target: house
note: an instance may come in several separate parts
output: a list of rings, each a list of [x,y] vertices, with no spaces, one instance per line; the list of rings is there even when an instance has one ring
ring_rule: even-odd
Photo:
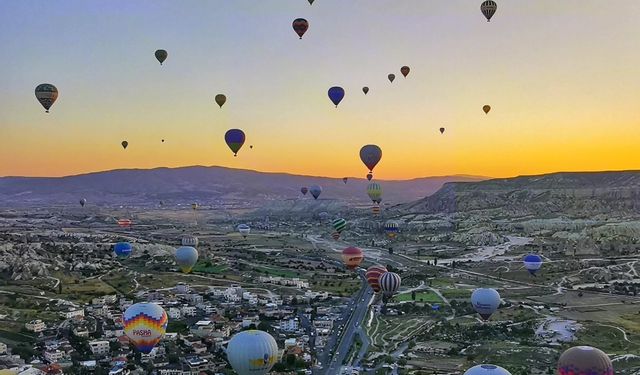
[[[198,294],[188,294],[187,299],[188,300],[190,304],[195,305],[202,303],[204,301],[203,296],[202,296]]]
[[[29,331],[36,333],[43,332],[46,328],[46,327],[45,323],[41,320],[32,320],[32,321],[25,323],[25,328]]]
[[[71,310],[65,312],[61,312],[61,316],[66,319],[75,319],[80,320],[84,318],[85,314],[84,309],[69,309]]]
[[[299,323],[297,318],[293,318],[293,319],[284,320],[280,321],[279,325],[279,329],[286,332],[293,332],[298,330],[299,328]]]
[[[109,354],[110,350],[110,345],[109,341],[97,340],[95,340],[88,343],[91,350],[94,355],[99,356],[103,356]]]
[[[180,320],[182,316],[181,310],[179,308],[171,307],[170,309],[169,307],[168,314],[169,318],[175,320]]]
[[[1,342],[0,343],[0,354],[6,354],[7,352],[7,345],[5,343]]]
[[[61,361],[67,357],[66,353],[58,349],[54,349],[56,350],[44,351],[44,359],[50,363],[57,363]]]
[[[196,316],[196,308],[197,307],[193,306],[184,305],[180,310],[183,316],[187,317],[188,316],[192,317],[195,316]]]
[[[191,290],[189,285],[184,283],[178,283],[176,286],[176,293],[179,294],[188,294],[190,291]]]

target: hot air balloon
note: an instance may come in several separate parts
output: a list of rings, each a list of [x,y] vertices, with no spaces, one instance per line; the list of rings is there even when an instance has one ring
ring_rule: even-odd
[[[38,85],[35,89],[35,95],[40,104],[44,107],[46,113],[49,113],[49,109],[55,102],[58,96],[58,90],[54,85],[45,83]]]
[[[301,189],[300,190],[303,195],[306,195],[307,191],[308,193],[308,188],[306,187],[301,187]]]
[[[184,273],[189,273],[198,260],[198,251],[194,247],[188,246],[182,246],[177,249],[175,254],[176,262]]]
[[[155,55],[156,59],[160,62],[161,66],[166,59],[168,55],[167,51],[162,49],[160,49],[155,51]]]
[[[366,87],[366,86],[362,88],[363,93],[366,95],[369,91],[369,87]]]
[[[489,364],[482,364],[473,367],[467,370],[463,375],[511,375],[511,373],[505,369],[501,367]]]
[[[160,141],[163,143],[166,141],[163,139]]]
[[[406,78],[410,71],[410,67],[406,66],[402,66],[400,70],[402,75]]]
[[[335,87],[331,87],[328,91],[328,95],[330,99],[336,107],[337,109],[338,104],[341,102],[345,95],[345,91],[342,87],[334,86]]]
[[[497,310],[500,304],[500,296],[498,292],[494,289],[488,288],[481,288],[473,291],[471,297],[471,301],[474,308],[485,321],[489,319],[492,314]]]
[[[132,220],[128,219],[119,219],[117,222],[118,226],[123,227],[130,227],[132,224]]]
[[[389,220],[385,223],[384,228],[385,232],[390,239],[395,239],[399,230],[399,223],[393,220]]]
[[[380,205],[374,205],[372,208],[372,212],[374,216],[376,216],[380,215],[381,210],[379,206]]]
[[[395,75],[394,74],[390,74],[389,73],[388,78],[391,83],[394,81],[395,77]]]
[[[132,247],[130,243],[126,242],[119,242],[114,245],[114,252],[118,258],[124,259],[129,257],[132,251]]]
[[[575,346],[565,351],[560,357],[557,368],[559,375],[614,375],[614,371],[611,360],[604,352],[596,348],[588,346]]]
[[[309,188],[309,190],[310,192],[314,198],[316,201],[322,192],[322,188],[321,187],[317,185],[314,185]]]
[[[481,7],[481,11],[486,18],[487,18],[487,22],[490,22],[490,20],[495,13],[497,9],[497,5],[495,1],[489,0],[487,1],[482,2]]]
[[[263,375],[268,373],[273,366],[278,360],[278,347],[274,338],[269,334],[263,331],[257,330],[249,330],[239,332],[232,337],[228,344],[226,352],[228,360],[232,367],[238,375]]]
[[[237,156],[238,151],[240,150],[243,145],[245,141],[245,134],[242,130],[238,129],[231,129],[226,132],[225,137],[225,141],[230,149],[234,152],[234,156]]]
[[[491,109],[492,108],[488,105],[484,105],[483,108],[483,112],[484,110],[485,114],[488,114]]]
[[[363,146],[360,150],[360,158],[361,160],[369,170],[370,173],[372,173],[374,168],[378,164],[381,159],[382,155],[382,151],[380,147],[376,145],[371,144]]]
[[[398,290],[400,286],[401,282],[401,278],[397,273],[391,272],[386,272],[381,275],[379,279],[380,288],[383,293],[388,296],[395,294]]]
[[[372,180],[373,176],[373,175],[370,171],[366,176],[367,180],[370,181]]]
[[[162,338],[164,336],[168,322],[168,317],[164,309],[155,303],[137,303],[127,308],[123,315],[124,332],[137,349],[142,353],[149,354],[152,350]]]
[[[337,241],[338,239],[339,241],[340,235],[340,234],[336,232],[333,232],[331,235],[333,239]]]
[[[198,237],[191,235],[186,235],[181,238],[181,244],[182,246],[193,247],[197,247],[199,243],[199,241]]]
[[[250,227],[246,224],[240,224],[237,229],[238,229],[239,233],[244,237],[245,239],[250,232]]]
[[[368,184],[367,189],[367,193],[371,200],[375,203],[380,203],[382,199],[381,199],[383,191],[382,187],[379,183],[375,182],[372,182]]]
[[[79,202],[82,207],[84,207],[87,201],[85,198],[81,198]]]
[[[308,21],[306,19],[302,18],[298,18],[293,21],[292,26],[294,30],[299,37],[301,39],[303,38],[302,37],[308,29],[309,25]]]
[[[197,202],[196,204],[195,202],[191,204],[192,211],[193,210],[197,210],[199,206]]]
[[[308,1],[310,4],[311,6],[313,4],[314,0],[308,0]]]
[[[124,140],[126,141],[122,141],[121,144],[124,150],[125,149],[128,147],[128,141]]]
[[[344,184],[347,184],[348,180],[348,177],[343,177],[343,179],[342,179]]]
[[[220,108],[225,104],[226,100],[227,100],[225,95],[223,94],[219,94],[215,96],[215,101],[220,107]]]
[[[387,272],[386,267],[379,265],[375,265],[368,268],[365,274],[368,283],[376,294],[380,292],[380,285],[379,280],[381,275]]]
[[[345,219],[341,218],[337,218],[332,221],[332,224],[335,231],[334,233],[335,235],[336,233],[338,238],[335,238],[337,236],[333,235],[335,240],[339,239],[340,235],[344,230],[346,227],[347,223]]]
[[[445,128],[443,127],[442,126],[439,130],[442,135],[445,131]]]
[[[530,274],[535,276],[535,275],[539,270],[540,269],[543,262],[541,257],[535,254],[529,254],[525,256],[523,260],[524,266]]]
[[[358,248],[354,247],[348,247],[343,250],[342,254],[342,258],[348,270],[353,270],[358,267],[363,260],[364,256],[362,250]]]

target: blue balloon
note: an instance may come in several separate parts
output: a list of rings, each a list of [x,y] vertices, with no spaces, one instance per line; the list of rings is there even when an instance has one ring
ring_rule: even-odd
[[[341,87],[334,86],[336,87],[331,87],[328,91],[328,95],[330,99],[334,104],[337,107],[344,97],[345,93],[344,89]]]
[[[528,271],[531,274],[535,276],[535,275],[539,270],[540,269],[543,262],[542,258],[538,255],[534,254],[529,254],[525,256],[523,260],[524,266]]]
[[[128,258],[130,255],[132,251],[132,247],[130,243],[126,242],[119,242],[114,245],[114,252],[118,258]]]

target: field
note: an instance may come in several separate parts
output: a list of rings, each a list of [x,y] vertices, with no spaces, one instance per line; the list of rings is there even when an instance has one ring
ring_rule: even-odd
[[[412,299],[412,293],[405,293],[397,295],[392,299],[396,302],[410,301],[415,300],[416,302],[437,303],[441,303],[442,301],[438,295],[433,292],[429,291],[420,291],[415,293],[415,299]]]

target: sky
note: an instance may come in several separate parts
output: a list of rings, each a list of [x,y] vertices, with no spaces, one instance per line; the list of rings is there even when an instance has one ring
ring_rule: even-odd
[[[640,0],[535,0],[496,0],[499,8],[489,24],[480,11],[480,0],[316,0],[312,6],[305,0],[78,0],[74,1],[4,0],[0,8],[0,175],[59,176],[114,169],[212,165],[309,175],[364,177],[368,171],[358,157],[361,145],[378,144],[384,157],[374,171],[375,178],[396,179],[457,174],[503,177],[564,171],[640,169]],[[44,82],[56,85],[61,94],[48,115],[35,99],[34,88]],[[247,133],[247,142],[236,158],[224,143],[224,132],[237,127]],[[347,94],[337,109],[328,101],[327,90],[332,86],[343,86]],[[311,25],[301,41],[292,29],[291,22],[301,16]],[[156,49],[168,50],[168,60],[161,67],[153,55]],[[220,109],[213,100],[216,94],[225,93],[228,102]],[[399,73],[403,64],[412,67],[407,79]],[[486,103],[493,108],[487,116],[481,109]],[[389,73],[397,74],[393,84],[386,79]],[[119,145],[124,139],[130,143],[126,151]],[[362,86],[371,88],[365,97]]]

